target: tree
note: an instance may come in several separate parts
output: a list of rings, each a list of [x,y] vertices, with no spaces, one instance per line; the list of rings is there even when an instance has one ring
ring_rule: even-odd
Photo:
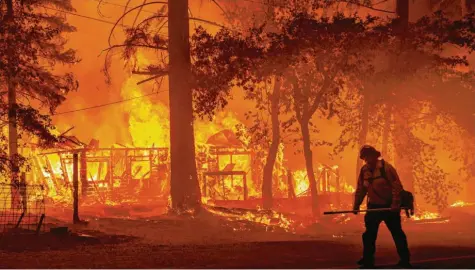
[[[48,6],[53,6],[62,10],[73,11],[70,1],[61,1],[47,0],[43,1],[25,0],[19,1],[7,0],[0,2],[0,43],[4,45],[0,49],[0,55],[6,56],[0,59],[0,85],[6,88],[7,99],[2,93],[2,110],[7,110],[9,131],[9,156],[8,161],[12,177],[12,183],[19,183],[18,174],[23,160],[18,153],[18,125],[24,131],[38,136],[43,142],[51,143],[59,139],[52,135],[50,131],[52,127],[49,117],[41,113],[39,109],[46,108],[51,114],[65,99],[65,95],[70,91],[77,89],[78,85],[72,74],[68,73],[60,75],[56,74],[53,69],[58,64],[73,64],[77,62],[74,50],[65,48],[66,40],[61,34],[72,31],[76,29],[68,24],[64,17],[47,13]]]
[[[169,1],[168,31],[169,35],[169,85],[170,113],[170,137],[171,159],[171,186],[172,206],[176,209],[194,209],[201,204],[201,196],[196,167],[193,122],[192,85],[189,34],[188,0]]]
[[[264,169],[262,191],[263,205],[266,210],[272,208],[272,194],[273,186],[272,184],[274,167],[278,151],[279,146],[281,142],[280,127],[279,115],[280,107],[280,100],[281,82],[281,78],[276,77],[274,82],[274,86],[270,98],[270,113],[271,117],[272,137],[271,143],[267,157]]]
[[[276,76],[273,78],[269,78],[264,82],[262,87],[257,87],[255,91],[246,92],[245,99],[249,99],[254,101],[256,110],[246,113],[246,118],[253,121],[251,125],[242,129],[247,131],[237,135],[250,137],[249,144],[251,148],[256,154],[256,158],[261,159],[252,166],[256,169],[262,162],[262,175],[259,175],[261,182],[262,197],[264,209],[271,209],[273,205],[273,192],[276,180],[278,181],[281,173],[276,166],[279,150],[285,140],[281,135],[281,124],[280,116],[283,105],[281,99],[282,84],[283,78]]]
[[[358,84],[360,75],[371,73],[372,64],[369,60],[372,53],[366,49],[368,45],[377,46],[376,40],[385,38],[380,31],[372,29],[374,25],[374,18],[361,19],[357,17],[347,17],[340,15],[331,18],[296,17],[295,21],[288,25],[288,37],[284,38],[294,42],[298,40],[304,43],[312,44],[307,51],[301,50],[299,62],[294,66],[288,76],[290,92],[292,99],[291,107],[294,112],[295,118],[300,127],[303,143],[303,148],[312,197],[312,207],[314,215],[318,213],[317,191],[311,146],[310,131],[312,117],[318,112],[330,118],[335,112],[333,103],[342,89],[350,84]]]
[[[282,142],[281,133],[281,122],[279,118],[282,105],[281,99],[282,77],[271,75],[266,78],[260,78],[264,83],[264,89],[261,91],[246,92],[246,98],[255,101],[257,111],[248,113],[247,118],[254,118],[253,125],[247,129],[252,138],[250,144],[256,148],[255,151],[262,151],[266,152],[262,176],[262,197],[264,209],[271,209],[273,205],[273,199],[274,179],[279,177],[278,173],[275,169],[275,165],[279,148]],[[255,25],[265,25],[263,32],[270,32],[278,30],[280,21],[277,14],[283,1],[266,0],[262,4],[255,6],[251,5],[242,7],[236,3],[232,6],[229,12],[225,11],[226,17],[230,24],[241,31],[245,31]],[[256,17],[251,15],[257,10],[260,12],[264,12],[266,16]],[[267,86],[271,84],[272,91]],[[270,119],[270,128],[268,123]]]
[[[256,83],[271,75],[284,77],[282,84],[288,100],[287,111],[291,111],[294,115],[293,119],[300,125],[304,151],[312,195],[312,210],[318,215],[317,192],[312,157],[310,137],[311,118],[318,111],[330,115],[334,112],[331,103],[345,85],[352,80],[357,81],[358,76],[372,70],[369,60],[370,51],[362,49],[369,44],[377,44],[376,41],[386,38],[385,32],[372,28],[375,18],[362,19],[355,17],[345,17],[341,14],[331,18],[318,18],[308,13],[296,12],[283,23],[281,29],[275,33],[263,33],[263,27],[253,28],[248,36],[244,37],[240,34],[235,34],[225,30],[213,37],[204,32],[198,33],[196,39],[201,44],[195,46],[196,50],[204,49],[197,56],[197,62],[209,69],[221,68],[220,73],[230,81],[236,80],[236,85],[241,86],[247,91],[254,91]],[[240,73],[233,74],[239,67]]]
[[[114,30],[122,19],[133,12],[138,11],[133,26],[125,28],[126,39],[121,44],[115,45],[111,44],[107,51],[106,61],[104,70],[107,78],[109,78],[108,69],[111,58],[110,52],[116,49],[123,50],[122,58],[132,61],[139,50],[147,50],[160,53],[160,57],[156,63],[145,67],[139,67],[132,72],[138,75],[146,75],[150,77],[139,83],[151,81],[165,76],[169,76],[170,124],[171,174],[171,188],[170,193],[172,201],[172,210],[179,212],[199,209],[201,204],[201,196],[196,167],[194,134],[193,123],[194,118],[193,109],[193,99],[197,102],[208,102],[197,95],[195,90],[198,86],[194,69],[191,63],[189,33],[189,20],[196,20],[211,23],[205,20],[190,17],[188,13],[188,0],[178,0],[166,2],[161,1],[145,2],[126,11],[117,21],[111,32],[111,37]],[[142,8],[149,5],[162,5],[161,9],[155,14],[149,16],[135,24]],[[160,32],[168,22],[168,38],[163,37]],[[220,75],[216,75],[212,78],[218,79]],[[207,108],[211,111],[215,108]]]

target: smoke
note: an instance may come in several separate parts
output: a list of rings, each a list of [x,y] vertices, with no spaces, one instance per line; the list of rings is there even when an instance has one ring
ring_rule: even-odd
[[[100,53],[109,46],[108,39],[113,25],[107,22],[114,22],[124,12],[124,8],[105,1],[98,12],[98,2],[93,1],[76,0],[72,3],[80,16],[67,15],[69,22],[77,28],[77,32],[70,34],[68,46],[77,49],[81,62],[73,67],[63,67],[63,69],[74,72],[80,83],[79,91],[68,95],[67,100],[58,108],[56,112],[78,111],[54,116],[54,122],[61,132],[73,126],[71,133],[86,142],[97,138],[105,148],[115,143],[145,146],[164,146],[168,144],[168,96],[166,92],[141,99],[85,110],[84,108],[110,103],[150,93],[154,91],[167,91],[167,84],[165,80],[159,89],[153,89],[153,85],[147,84],[136,86],[137,79],[130,79],[130,71],[125,68],[119,57],[115,58],[111,69],[112,79],[111,85],[105,84],[105,78],[101,71],[104,66],[104,56]],[[244,99],[241,89],[232,89],[233,98],[226,109],[218,115],[211,129],[207,129],[210,123],[200,119],[195,126],[198,132],[197,139],[203,141],[209,135],[220,128],[230,128],[236,123],[250,124],[245,117],[245,112],[255,109],[253,103]],[[314,149],[314,160],[322,163],[339,165],[341,173],[348,183],[356,183],[355,172],[357,149],[346,149],[339,158],[333,159],[327,154],[332,152],[332,146],[322,146]],[[221,8],[211,1],[190,1],[191,16],[222,24],[226,23],[226,14],[222,14]],[[316,115],[314,121],[321,131],[317,139],[335,142],[342,130],[338,123],[338,119],[325,119]],[[439,141],[436,145],[437,158],[443,169],[449,173],[449,177],[460,177],[458,170],[460,163],[455,162],[450,158],[450,154]],[[304,157],[297,153],[301,146],[285,145],[285,165],[294,171],[304,168]],[[428,10],[428,6],[416,1],[411,8],[411,19],[417,19]],[[190,23],[190,29],[200,24],[212,33],[220,29],[216,26],[195,20]],[[371,14],[391,18],[394,14],[372,11],[364,8],[357,11],[363,15]],[[117,27],[112,36],[112,42],[120,42],[123,37],[121,27]],[[378,9],[395,10],[394,3],[386,2],[378,6]],[[226,12],[233,12],[233,1],[227,1],[221,6]],[[124,19],[124,24],[132,24],[135,18],[133,14]],[[149,6],[143,10],[155,11],[158,7]],[[429,141],[427,133],[422,132],[420,136]],[[131,1],[131,7],[142,2],[143,1]],[[99,19],[106,22],[86,18],[84,16]],[[149,61],[153,61],[153,56],[147,55]],[[451,197],[460,196],[451,193]],[[260,10],[253,5],[252,9]],[[251,17],[258,14],[247,14]]]

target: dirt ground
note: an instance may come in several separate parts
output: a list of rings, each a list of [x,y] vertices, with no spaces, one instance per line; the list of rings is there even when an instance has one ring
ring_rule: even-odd
[[[88,217],[89,221],[87,225],[72,225],[59,219],[49,218],[49,226],[67,226],[77,234],[61,235],[46,233],[39,236],[3,236],[0,240],[0,268],[7,268],[353,268],[361,253],[362,216],[352,217],[350,222],[339,224],[330,219],[321,221],[317,224],[307,224],[294,231],[288,232],[279,227],[268,226],[247,221],[232,220],[206,212],[194,218],[173,217],[164,215],[144,218],[120,218]],[[475,268],[475,216],[463,211],[451,212],[451,220],[447,223],[437,223],[421,224],[405,222],[404,227],[408,236],[414,264],[418,268]],[[387,268],[397,262],[397,256],[389,233],[383,224],[378,239],[377,264]]]

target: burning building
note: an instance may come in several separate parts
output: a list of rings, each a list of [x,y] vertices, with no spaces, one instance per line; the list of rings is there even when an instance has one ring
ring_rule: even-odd
[[[159,148],[155,147],[145,148],[132,148],[121,146],[116,146],[108,148],[99,148],[99,141],[93,140],[87,145],[79,143],[74,148],[43,152],[33,157],[34,167],[34,183],[44,185],[49,198],[56,202],[72,202],[73,153],[79,154],[79,169],[80,191],[82,200],[91,203],[113,204],[115,202],[123,202],[131,199],[134,200],[161,197],[166,198],[166,191],[169,165],[168,148]]]
[[[74,175],[73,154],[78,154],[78,171],[80,200],[81,204],[108,205],[168,200],[169,186],[169,149],[165,147],[128,147],[116,144],[108,148],[101,147],[96,139],[87,144],[80,142],[77,138],[69,136],[54,149],[44,150],[31,157],[32,167],[28,179],[29,184],[43,185],[49,202],[55,203],[73,204],[73,179]],[[237,137],[231,129],[224,129],[208,137],[204,144],[197,144],[197,167],[203,198],[216,204],[253,208],[261,204],[260,173],[262,160],[256,157],[256,153]],[[341,204],[354,190],[340,175],[338,166],[318,165],[318,192],[322,203]],[[309,186],[305,171],[292,172],[284,168],[280,168],[286,175],[275,175],[274,180],[275,200],[283,202],[289,200],[294,202],[305,201],[310,197]]]

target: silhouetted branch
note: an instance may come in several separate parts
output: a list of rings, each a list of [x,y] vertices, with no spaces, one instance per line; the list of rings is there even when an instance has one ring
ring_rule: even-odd
[[[116,27],[122,19],[130,13],[145,6],[157,4],[168,4],[168,2],[158,1],[153,1],[155,2],[146,3],[135,7],[129,10],[123,14],[122,15],[116,22],[112,28],[109,35],[108,40],[108,42],[109,46],[113,46],[111,44],[111,39],[114,31]]]
[[[161,77],[162,77],[168,74],[168,72],[166,73],[157,75],[146,79],[141,81],[137,82],[137,85],[139,85],[155,79]]]
[[[168,48],[166,47],[162,47],[160,46],[158,47],[150,45],[140,44],[122,44],[120,45],[114,45],[110,47],[103,50],[102,52],[106,52],[117,48],[130,47],[135,47],[151,49],[160,50],[168,50]]]

